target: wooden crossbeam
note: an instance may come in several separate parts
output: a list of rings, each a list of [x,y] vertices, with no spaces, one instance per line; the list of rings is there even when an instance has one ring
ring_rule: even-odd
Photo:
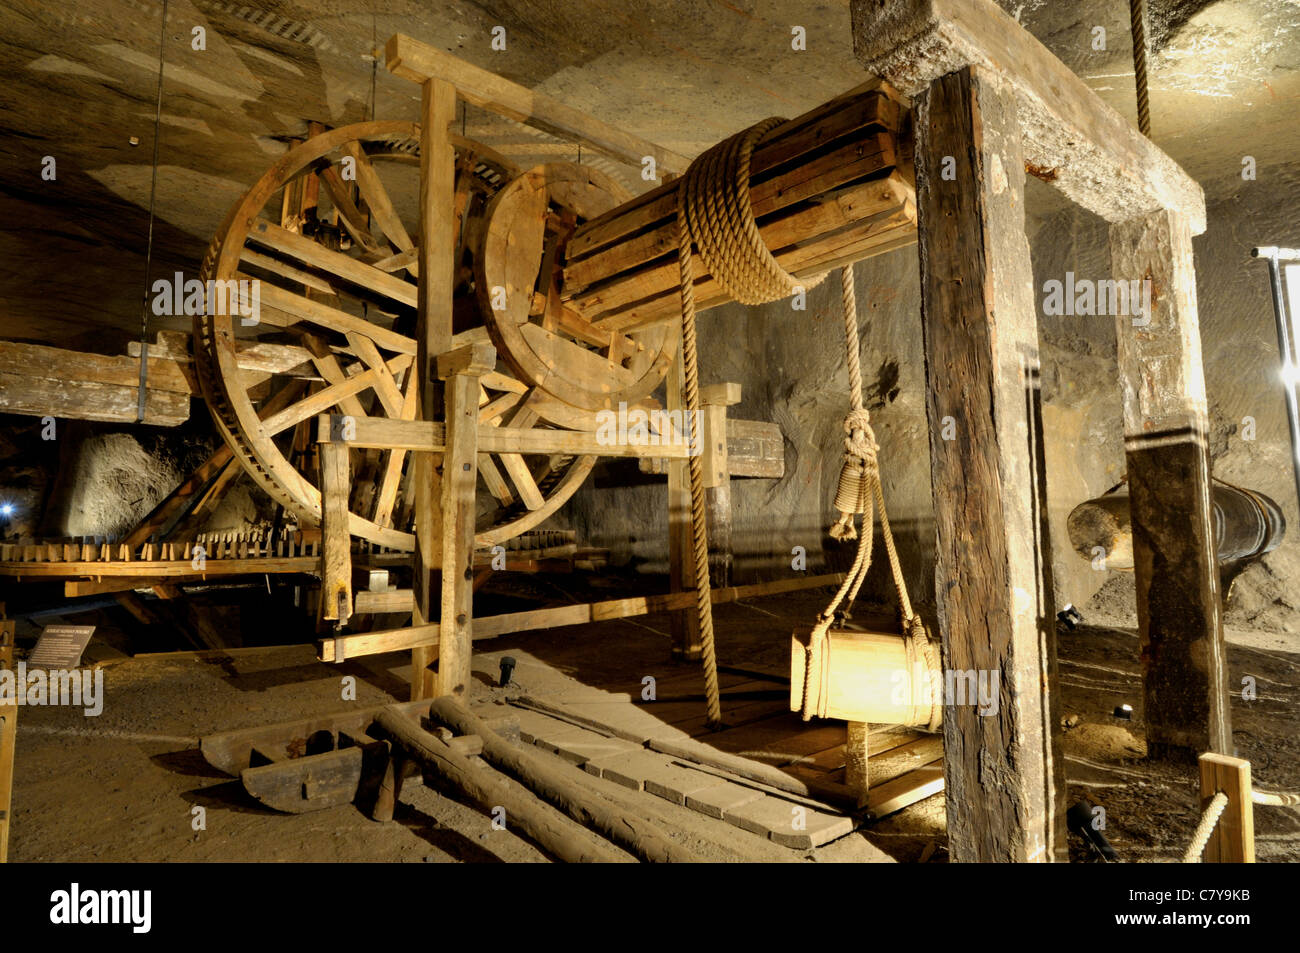
[[[517,84],[436,48],[401,34],[394,34],[386,45],[387,68],[397,75],[421,83],[436,79],[453,85],[458,95],[472,104],[565,139],[580,142],[595,152],[640,167],[644,156],[653,157],[660,172],[683,173],[689,164],[688,158],[610,125],[543,94]]]
[[[664,457],[684,460],[690,449],[682,444],[647,445],[605,442],[596,433],[517,427],[496,427],[482,423],[478,428],[478,453],[595,455],[617,457]],[[350,417],[351,426],[345,429],[332,415],[322,414],[317,418],[320,442],[342,441],[361,449],[401,449],[418,452],[441,453],[445,450],[445,428],[440,422],[412,421],[364,416]]]
[[[515,632],[612,620],[659,612],[684,609],[694,605],[695,592],[677,592],[473,618],[473,640],[477,641]],[[439,628],[438,624],[424,624],[400,629],[361,633],[318,642],[318,658],[325,662],[337,661],[336,648],[342,647],[344,660],[360,656],[439,645]],[[714,605],[811,588],[837,585],[845,579],[842,573],[815,576],[715,590],[711,592]]]
[[[1024,162],[1028,171],[1055,186],[1074,201],[1112,223],[1164,208],[1186,214],[1195,235],[1207,228],[1203,190],[1179,165],[1111,107],[993,0],[851,0],[855,52],[865,68],[910,96],[919,93],[940,77],[970,65],[980,66],[1009,88],[1015,97],[1023,139]]]

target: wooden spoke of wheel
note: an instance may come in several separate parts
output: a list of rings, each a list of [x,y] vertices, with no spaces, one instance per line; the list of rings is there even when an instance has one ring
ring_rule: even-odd
[[[501,357],[524,382],[563,403],[589,411],[615,407],[620,402],[633,403],[651,394],[667,373],[674,355],[675,339],[665,326],[624,334],[596,328],[564,304],[559,280],[564,246],[576,225],[606,212],[630,197],[621,187],[596,169],[567,163],[547,163],[514,179],[493,199],[487,211],[487,226],[477,264],[477,289],[486,324]]]
[[[497,525],[481,529],[477,535],[477,545],[487,546],[536,526],[563,505],[582,484],[595,462],[595,458],[563,458],[563,464],[556,473],[556,465],[560,462],[555,455],[504,453],[479,453],[478,468],[483,484],[498,503],[499,509],[492,517]],[[496,395],[485,388],[480,396],[480,425],[508,426],[514,429],[529,429],[543,421],[536,407],[551,399],[535,389],[526,396],[510,391]]]
[[[407,455],[405,450],[385,450],[385,459],[379,482],[373,519],[376,525],[387,527],[392,526],[392,517],[401,484],[402,474]],[[413,366],[407,370],[401,407],[398,416],[405,420],[415,420],[418,413],[418,377]]]

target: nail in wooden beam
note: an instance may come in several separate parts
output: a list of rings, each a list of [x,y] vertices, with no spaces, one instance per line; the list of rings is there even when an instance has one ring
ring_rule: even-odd
[[[433,422],[442,404],[442,389],[433,377],[433,361],[451,347],[455,257],[457,238],[453,228],[453,203],[455,187],[455,153],[450,138],[450,125],[455,119],[457,90],[446,80],[430,79],[422,84],[420,184],[419,288],[417,306],[417,354],[418,392],[423,420]],[[435,621],[433,573],[441,566],[443,535],[440,478],[434,456],[420,453],[413,458],[416,536],[413,581],[415,604],[412,624],[419,625]],[[437,646],[424,646],[412,650],[412,699],[432,697],[436,686],[430,666],[437,657]]]
[[[1024,229],[1024,167],[1015,101],[980,69],[966,68],[935,80],[917,100],[917,168],[922,307],[937,544],[936,590],[946,669],[969,674],[998,690],[985,709],[950,692],[944,707],[945,776],[950,849],[953,860],[972,862],[1029,862],[1053,860],[1063,791],[1055,790],[1050,762],[1054,754],[1044,697],[1051,692],[1042,645],[1054,636],[1042,583],[1044,562],[1037,543],[1030,409],[1038,362],[1035,306],[1029,249]],[[956,439],[944,440],[945,422],[956,421]]]
[[[1143,677],[1144,710],[1149,754],[1189,761],[1203,751],[1231,752],[1231,736],[1226,663],[1210,492],[1210,467],[1206,442],[1208,428],[1190,224],[1183,214],[1161,211],[1110,227],[1112,277],[1149,303],[1149,312],[1116,316],[1118,354],[1122,393]],[[1141,312],[1131,300],[1125,311]]]

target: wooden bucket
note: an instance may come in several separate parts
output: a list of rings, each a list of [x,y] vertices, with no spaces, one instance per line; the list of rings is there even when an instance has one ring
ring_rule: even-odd
[[[814,678],[808,686],[808,710],[816,715],[823,692],[826,697],[826,717],[856,722],[890,725],[929,725],[931,692],[938,687],[933,675],[927,681],[925,658],[918,652],[913,659],[911,668],[904,638],[896,632],[878,631],[853,631],[830,629],[826,637],[827,671],[826,679]],[[794,711],[804,711],[805,671],[811,628],[795,630],[792,636],[790,708]]]

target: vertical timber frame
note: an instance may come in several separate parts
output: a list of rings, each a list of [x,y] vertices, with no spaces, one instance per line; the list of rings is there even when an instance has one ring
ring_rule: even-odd
[[[1121,384],[1143,680],[1144,717],[1149,755],[1191,761],[1203,750],[1226,755],[1232,751],[1227,669],[1212,514],[1207,405],[1200,342],[1191,230],[1185,215],[1164,209],[1110,226],[1110,245],[1113,279],[1149,290],[1149,313],[1115,316]]]
[[[917,100],[916,157],[923,328],[937,544],[936,589],[946,671],[973,672],[999,687],[996,712],[983,712],[969,700],[946,692],[944,717],[946,795],[950,855],[957,861],[1036,862],[1054,859],[1065,790],[1057,782],[1050,716],[1051,607],[1044,602],[1043,562],[1038,553],[1037,460],[1031,449],[1033,390],[1037,387],[1038,351],[1031,260],[1024,225],[1024,166],[1015,100],[980,68],[968,67],[936,79]],[[956,420],[956,440],[943,440],[945,417]]]
[[[451,347],[456,239],[454,228],[455,153],[450,138],[450,125],[455,117],[457,96],[455,87],[447,80],[434,77],[422,82],[421,110],[419,284],[417,308],[417,384],[422,420],[435,420],[441,402],[434,372],[436,359]],[[437,459],[432,454],[414,455],[416,546],[413,583],[414,597],[413,624],[417,626],[435,621],[433,613],[434,572],[443,568],[442,491]],[[431,664],[438,658],[439,646],[424,646],[412,649],[411,699],[434,697],[436,686]]]
[[[974,65],[1014,97],[1025,170],[1050,183],[1075,202],[1112,224],[1112,260],[1117,279],[1163,276],[1167,284],[1151,287],[1156,320],[1168,322],[1154,336],[1121,340],[1120,375],[1124,384],[1126,432],[1155,436],[1165,425],[1144,426],[1144,388],[1188,409],[1203,399],[1190,237],[1206,230],[1204,192],[1179,166],[991,0],[850,0],[855,49],[860,64],[907,96],[919,96],[943,77]],[[1146,721],[1157,724],[1155,752],[1197,751],[1191,735],[1208,737],[1208,747],[1227,734],[1225,686],[1216,673],[1223,655],[1213,554],[1201,550],[1199,521],[1209,498],[1209,463],[1194,450],[1196,422],[1190,421],[1173,441],[1182,447],[1136,461],[1135,475],[1145,483],[1132,499],[1135,549],[1148,545],[1147,568],[1139,570],[1139,614],[1149,658],[1161,654],[1158,669],[1144,668]],[[977,790],[986,766],[966,761],[950,748],[944,757],[951,819],[953,790]],[[1179,734],[1190,719],[1179,718],[1179,693],[1155,690],[1161,677],[1176,679],[1192,672],[1187,690],[1195,695],[1195,731]],[[1193,541],[1179,544],[1165,538],[1168,526],[1193,526]],[[1041,658],[1049,680],[1054,670],[1049,637]],[[1028,770],[1059,776],[1060,766],[1034,764]],[[1156,486],[1152,479],[1162,468],[1176,478]],[[1174,605],[1174,593],[1190,594],[1190,604]],[[1134,444],[1129,442],[1129,467],[1135,467]],[[925,207],[918,171],[918,207]],[[940,589],[940,605],[951,595]]]
[[[475,528],[480,377],[495,368],[496,350],[487,343],[475,343],[438,356],[437,376],[444,381],[446,420],[440,503],[443,523],[440,622],[434,697],[451,696],[465,701],[470,687],[472,651],[473,608],[473,559]]]

